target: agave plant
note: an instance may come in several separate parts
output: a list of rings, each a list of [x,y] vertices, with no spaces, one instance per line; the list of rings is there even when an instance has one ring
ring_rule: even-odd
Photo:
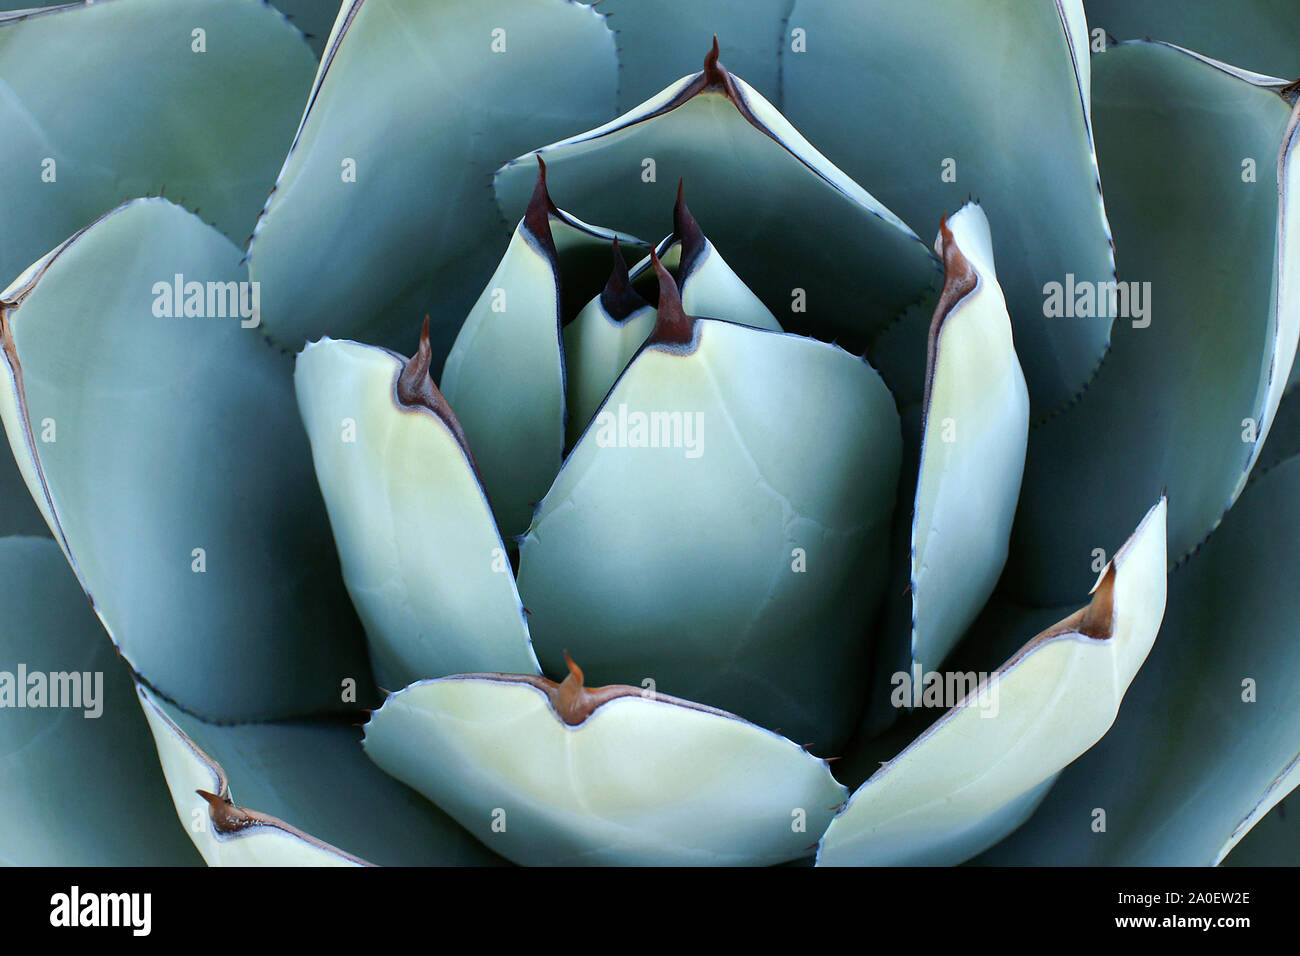
[[[728,0],[345,0],[332,25],[322,4],[252,0],[102,0],[0,14],[0,274],[0,412],[13,454],[0,472],[0,860],[29,864],[693,864],[1218,863],[1261,820],[1241,859],[1293,862],[1294,826],[1270,811],[1300,780],[1299,407],[1292,370],[1300,329],[1299,12],[1270,0],[1153,2]]]

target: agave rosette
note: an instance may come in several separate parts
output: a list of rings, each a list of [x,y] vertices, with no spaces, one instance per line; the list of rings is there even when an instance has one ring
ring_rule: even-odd
[[[17,863],[400,864],[693,864],[1220,863],[1300,780],[1295,582],[1300,441],[1292,370],[1300,328],[1296,84],[1300,19],[1260,0],[1216,30],[1152,4],[1018,0],[989,13],[952,0],[754,3],[349,0],[309,43],[278,10],[255,0],[197,0],[201,17],[156,0],[104,0],[0,15],[5,221],[0,263],[13,280],[0,296],[0,412],[13,454],[0,475],[0,801],[0,858]],[[83,43],[103,52],[106,73],[44,72]],[[66,782],[89,774],[107,783],[91,807]],[[683,37],[709,50],[701,69],[678,59]],[[80,674],[80,713],[54,682]],[[88,107],[71,119],[58,106],[75,93]]]

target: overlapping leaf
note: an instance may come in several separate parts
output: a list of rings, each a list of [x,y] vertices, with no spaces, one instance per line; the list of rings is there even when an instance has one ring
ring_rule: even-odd
[[[259,0],[112,0],[0,16],[0,217],[7,225],[0,233],[0,284],[4,284],[72,233],[129,198],[165,191],[238,242],[247,237],[292,136],[316,64],[301,35],[274,9]]]
[[[174,819],[146,726],[135,704],[131,676],[114,652],[56,544],[48,539],[0,537],[0,706],[0,807],[0,864],[26,866],[191,865],[201,862]]]
[[[1080,0],[1006,0],[977,4],[956,0],[904,4],[887,0],[797,0],[788,25],[806,31],[806,52],[783,54],[783,110],[822,152],[918,230],[928,235],[943,217],[973,193],[995,225],[994,251],[1037,419],[1071,399],[1092,375],[1108,341],[1109,317],[1064,320],[1044,315],[1044,285],[1073,277],[1092,282],[1112,280],[1114,267],[1089,123],[1089,59]]]
[[[1009,592],[1036,604],[1059,604],[1088,580],[1093,552],[1139,516],[1146,502],[1166,486],[1171,500],[1170,559],[1184,557],[1212,529],[1243,487],[1291,366],[1300,329],[1300,296],[1291,275],[1300,267],[1300,243],[1297,239],[1297,129],[1288,104],[1276,91],[1164,44],[1133,43],[1117,46],[1094,59],[1095,121],[1130,317],[1116,323],[1114,348],[1080,403],[1032,430],[1007,575]],[[1281,166],[1281,192],[1272,171]]]
[[[158,689],[204,717],[242,720],[339,708],[341,680],[357,680],[365,697],[369,674],[359,628],[346,596],[292,392],[290,359],[267,347],[256,327],[255,304],[235,247],[214,229],[164,199],[141,199],[120,207],[58,247],[0,295],[0,338],[4,343],[0,406],[8,438],[27,485],[100,617],[129,662]]]
[[[405,349],[413,322],[430,313],[435,360],[439,362],[494,266],[504,229],[491,199],[491,172],[512,155],[606,118],[613,109],[616,81],[614,39],[594,10],[563,0],[446,0],[349,0],[336,23],[298,132],[249,250],[251,277],[262,282],[267,326],[279,341],[294,348],[325,333]]]

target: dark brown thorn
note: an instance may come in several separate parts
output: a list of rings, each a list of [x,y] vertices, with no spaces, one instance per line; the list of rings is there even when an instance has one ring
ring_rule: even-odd
[[[462,427],[444,397],[434,384],[430,376],[431,348],[429,337],[429,318],[426,314],[422,327],[420,341],[415,354],[407,361],[399,375],[396,388],[399,403],[408,407],[423,407],[434,413],[450,430],[476,470],[476,466]]]
[[[679,272],[684,283],[686,278],[693,270],[697,259],[704,251],[706,240],[696,220],[686,204],[684,197],[684,178],[680,182],[674,210],[674,235],[681,244],[681,261]]]
[[[727,72],[720,62],[720,52],[718,40],[715,32],[711,49],[706,55],[703,68],[706,86],[721,86],[725,87],[729,85],[729,77]]]
[[[658,312],[656,324],[646,344],[659,343],[681,345],[690,345],[694,336],[695,318],[686,314],[682,305],[678,288],[673,278],[659,259],[657,254],[652,248],[651,261],[659,281],[659,291]]]
[[[541,245],[554,263],[557,256],[550,225],[550,216],[558,211],[548,194],[546,166],[540,154],[537,154],[538,174],[533,192],[523,218],[523,227]]]
[[[602,306],[607,314],[616,321],[621,321],[648,304],[642,296],[633,289],[630,282],[627,264],[621,252],[619,240],[616,236],[613,241],[613,268],[608,281],[600,297]]]

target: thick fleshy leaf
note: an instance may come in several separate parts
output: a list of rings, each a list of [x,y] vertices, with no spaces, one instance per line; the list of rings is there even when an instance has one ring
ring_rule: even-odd
[[[535,509],[559,469],[565,446],[565,360],[561,339],[561,268],[551,226],[551,203],[546,191],[545,168],[540,166],[533,197],[508,246],[503,259],[456,336],[441,376],[441,388],[458,415],[479,464],[486,492],[501,530],[512,537],[526,531]]]
[[[1161,624],[1166,595],[1166,502],[1161,499],[1102,573],[1089,605],[1030,640],[1018,653],[965,694],[962,700],[858,789],[828,827],[818,854],[818,865],[944,865],[958,863],[982,851],[1019,825],[1047,791],[1055,774],[1102,738],[1115,719],[1125,692],[1150,651]]]
[[[979,205],[966,205],[946,223],[936,243],[946,265],[945,291],[931,325],[920,470],[913,511],[911,557],[912,633],[912,669],[924,673],[938,666],[980,611],[1002,572],[1022,476],[1028,427],[1029,396],[1017,356],[1006,304],[996,278],[989,225]]]
[[[578,406],[571,409],[567,430],[568,441],[571,446],[587,426],[611,387],[655,326],[656,313],[634,287],[655,279],[651,257],[647,257],[629,273],[620,254],[604,291],[563,333],[569,396]],[[659,243],[655,250],[661,261],[674,264],[682,306],[687,313],[778,332],[783,328],[762,301],[743,283],[702,231],[685,203],[681,184],[674,212],[674,232]]]
[[[1289,277],[1279,289],[1275,280],[1300,270],[1300,238],[1295,236],[1298,205],[1295,123],[1288,128],[1289,105],[1274,91],[1164,44],[1121,44],[1094,59],[1095,121],[1131,318],[1116,323],[1113,349],[1081,402],[1031,431],[1022,499],[1013,534],[1006,586],[1013,595],[1037,604],[1061,603],[1087,581],[1093,552],[1141,514],[1144,503],[1166,486],[1173,503],[1168,550],[1172,562],[1183,558],[1215,526],[1242,488],[1289,371],[1300,327],[1300,291]],[[1281,197],[1271,173],[1283,144]]]
[[[628,270],[621,251],[615,250],[615,264],[605,289],[580,312],[574,321],[563,328],[562,337],[566,376],[566,396],[568,411],[566,442],[569,447],[575,443],[591,421],[610,388],[653,330],[657,315],[655,308],[631,287]]]
[[[0,538],[0,775],[0,864],[18,866],[191,865],[200,862],[172,817],[167,791],[135,702],[130,674],[115,654],[56,544],[48,538]]]
[[[698,69],[698,50],[706,48],[712,36],[717,34],[722,58],[768,100],[778,101],[781,59],[789,53],[783,29],[794,0],[713,0],[707,3],[682,4],[676,0],[600,0],[596,9],[607,17],[608,26],[614,31],[619,57],[619,112],[627,111],[662,89],[665,79],[691,73]]]
[[[359,730],[343,723],[299,722],[213,726],[184,713],[144,687],[138,686],[139,703],[148,721],[174,805],[174,814],[210,866],[299,866],[491,864],[496,860],[456,823],[411,790],[382,773],[362,755]]]
[[[389,698],[366,726],[365,751],[385,771],[421,791],[494,851],[518,863],[549,865],[745,865],[781,863],[807,855],[811,835],[822,831],[846,793],[825,764],[792,741],[727,713],[637,687],[583,688],[581,671],[570,663],[570,675],[559,685],[545,679],[495,674],[467,675],[417,683]]]
[[[995,224],[994,249],[1036,418],[1066,403],[1092,375],[1109,339],[1110,318],[1064,319],[1044,315],[1044,285],[1074,279],[1098,283],[1113,279],[1114,261],[1088,118],[1090,68],[1080,0],[1005,0],[980,4],[951,0],[901,4],[892,0],[797,0],[788,26],[805,30],[807,51],[783,57],[783,108],[792,121],[835,163],[874,192],[907,222],[927,232],[972,193]],[[863,130],[878,131],[864,141]]]
[[[0,221],[0,283],[6,283],[67,236],[126,199],[164,190],[239,242],[247,236],[291,138],[316,64],[301,35],[274,9],[259,0],[127,0],[0,15]]]
[[[385,687],[399,687],[421,678],[504,666],[518,672],[538,672],[511,567],[456,419],[428,378],[428,340],[422,337],[420,349],[410,363],[383,349],[328,339],[308,346],[299,356],[295,376],[298,399],[348,588],[369,637],[372,663],[378,681]]]
[[[864,632],[878,604],[887,560],[886,547],[900,464],[899,420],[887,390],[867,364],[834,346],[801,337],[682,315],[677,301],[668,310],[665,296],[677,292],[663,271],[657,330],[614,387],[596,418],[568,458],[521,545],[519,585],[544,671],[561,674],[565,649],[577,656],[599,682],[635,674],[832,752],[841,744],[860,708],[867,647]]]
[[[195,712],[217,719],[249,719],[339,708],[340,681],[352,677],[368,688],[364,643],[344,589],[292,393],[290,360],[269,348],[255,328],[256,308],[235,247],[214,229],[163,199],[128,202],[55,249],[0,295],[0,339],[3,343],[0,415],[27,484],[114,641],[134,668],[161,691]]]
[[[683,310],[692,315],[721,319],[746,326],[780,332],[783,328],[767,306],[753,293],[725,260],[714,244],[705,234],[684,200],[684,183],[679,183],[677,201],[674,207],[674,232],[658,245],[657,254],[662,261],[674,255],[678,258],[677,278]],[[635,283],[640,276],[652,272],[652,261],[648,257],[633,270],[632,278]]]
[[[1295,543],[1300,537],[1300,512],[1293,506],[1300,489],[1300,458],[1293,458],[1254,479],[1203,547],[1170,574],[1168,610],[1157,646],[1131,688],[1117,723],[1098,746],[1063,773],[1059,783],[1025,827],[980,859],[995,864],[1210,865],[1221,858],[1245,832],[1297,783],[1300,748],[1300,650],[1295,623],[1300,614],[1300,595],[1295,586]]]
[[[937,263],[913,232],[866,191],[823,157],[772,105],[741,78],[727,73],[710,53],[704,71],[682,79],[610,123],[538,150],[550,170],[552,188],[577,215],[643,235],[660,235],[678,183],[684,179],[695,214],[742,279],[788,327],[865,346],[874,333],[938,282]],[[514,160],[497,172],[496,191],[503,213],[512,220],[525,208],[536,162],[532,152]]]
[[[1146,38],[1174,43],[1250,70],[1293,79],[1300,75],[1300,11],[1292,0],[1235,0],[1231,4],[1218,0],[1118,0],[1084,0],[1090,26],[1105,31],[1118,41]]]
[[[397,348],[409,347],[411,323],[431,313],[435,362],[440,360],[499,257],[503,231],[490,189],[493,170],[513,154],[604,119],[614,108],[616,61],[613,37],[595,10],[563,0],[442,0],[349,0],[335,25],[301,125],[249,249],[251,276],[262,282],[267,325],[275,338],[294,347],[325,333]]]

